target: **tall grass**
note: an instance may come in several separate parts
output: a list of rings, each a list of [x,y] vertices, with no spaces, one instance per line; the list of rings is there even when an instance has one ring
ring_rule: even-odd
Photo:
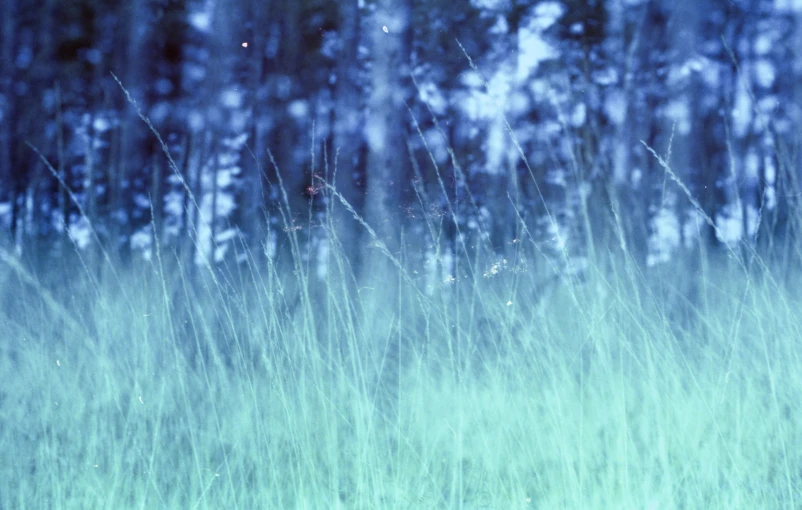
[[[290,271],[239,246],[245,264],[191,269],[170,251],[157,245],[153,259],[123,270],[106,257],[100,263],[104,279],[77,258],[46,278],[5,250],[0,252],[0,453],[0,508],[677,508],[795,508],[802,500],[802,436],[799,298],[774,280],[764,265],[747,272],[736,258],[704,254],[700,272],[686,272],[688,261],[680,258],[656,270],[642,269],[624,247],[597,246],[582,279],[565,274],[551,279],[534,270],[543,255],[530,237],[519,244],[519,259],[536,263],[493,267],[498,261],[475,256],[476,278],[441,281],[427,287],[424,272],[413,258],[397,257],[389,270],[400,283],[389,297],[381,284],[390,274],[367,275],[359,287],[329,224],[330,250],[328,279],[317,282],[297,251]],[[396,396],[389,406],[382,404],[387,393]],[[375,257],[386,257],[379,242]]]

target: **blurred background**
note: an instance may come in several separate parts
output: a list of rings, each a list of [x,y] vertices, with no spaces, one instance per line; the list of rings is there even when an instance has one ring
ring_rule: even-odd
[[[802,500],[802,400],[799,265],[802,253],[802,0],[0,0],[0,453],[0,508],[799,508]]]
[[[744,239],[789,261],[799,229],[789,211],[800,198],[800,97],[802,78],[802,4],[797,0],[612,0],[608,1],[438,0],[133,0],[128,2],[5,0],[0,5],[0,209],[2,242],[39,266],[79,247],[88,256],[99,247],[123,261],[151,256],[155,241],[192,261],[242,260],[243,249],[279,260],[289,252],[293,234],[304,258],[314,264],[329,250],[332,230],[344,252],[357,261],[371,241],[332,191],[332,187],[371,225],[391,253],[399,254],[402,234],[412,258],[458,245],[502,259],[526,231],[544,253],[566,253],[577,260],[593,250],[624,243],[640,264],[651,267],[687,251],[715,249]],[[646,147],[660,155],[699,203],[697,208]]]

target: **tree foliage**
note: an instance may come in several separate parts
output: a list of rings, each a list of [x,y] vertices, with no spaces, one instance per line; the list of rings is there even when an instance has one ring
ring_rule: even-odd
[[[90,246],[90,227],[107,249],[126,258],[150,252],[156,239],[186,252],[189,260],[217,260],[236,255],[235,238],[275,258],[299,249],[310,257],[323,248],[324,211],[332,212],[340,248],[357,262],[371,240],[322,183],[331,184],[396,252],[402,231],[416,232],[417,251],[464,248],[506,257],[525,230],[555,253],[582,256],[617,239],[616,220],[643,263],[654,264],[700,241],[714,248],[741,238],[768,248],[776,239],[795,240],[797,226],[787,212],[798,194],[798,87],[800,70],[798,12],[784,5],[752,1],[531,1],[413,2],[237,1],[141,0],[119,4],[6,0],[2,5],[0,72],[0,224],[18,248],[45,255],[69,242]],[[640,141],[664,155],[718,228],[704,226],[693,206]],[[38,148],[53,168],[47,168],[26,143]],[[432,234],[435,222],[448,234],[446,240]]]

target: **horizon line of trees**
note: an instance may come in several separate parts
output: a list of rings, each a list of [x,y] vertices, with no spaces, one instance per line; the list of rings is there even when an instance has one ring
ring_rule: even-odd
[[[490,257],[511,257],[526,234],[549,254],[583,257],[624,240],[639,264],[652,266],[689,250],[714,249],[744,240],[787,266],[798,264],[800,163],[802,13],[785,3],[754,0],[481,1],[317,0],[139,0],[122,3],[26,1],[5,0],[0,6],[0,228],[19,252],[40,265],[81,245],[95,246],[92,230],[106,249],[124,261],[159,244],[176,249],[186,261],[239,259],[241,240],[254,252],[282,259],[293,248],[313,259],[335,238],[358,269],[377,258],[373,240],[324,183],[331,185],[367,221],[391,254],[478,249]],[[711,228],[645,145],[665,159],[718,228]]]

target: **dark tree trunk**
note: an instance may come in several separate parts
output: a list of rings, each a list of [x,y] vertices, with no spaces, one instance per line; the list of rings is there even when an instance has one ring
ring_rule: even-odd
[[[409,179],[409,159],[406,146],[408,117],[405,103],[410,96],[409,61],[411,46],[411,0],[378,0],[370,35],[373,44],[372,65],[372,90],[366,127],[366,136],[369,150],[367,164],[367,192],[364,216],[378,238],[369,240],[364,249],[361,282],[375,294],[364,301],[367,322],[365,335],[375,341],[376,367],[381,367],[378,376],[379,392],[386,407],[381,410],[390,420],[396,414],[399,386],[399,341],[397,327],[392,326],[399,316],[399,272],[390,257],[400,260],[402,219],[400,198],[402,182]]]
[[[408,118],[405,103],[410,96],[409,73],[409,59],[411,48],[410,20],[412,5],[411,1],[378,0],[376,11],[376,21],[371,27],[371,34],[374,46],[372,69],[372,90],[366,127],[368,147],[366,216],[379,238],[393,255],[397,255],[399,249],[400,213],[400,193],[403,181],[409,177],[406,142]],[[374,250],[368,249],[369,258],[376,259]]]
[[[296,82],[300,69],[300,59],[302,44],[302,33],[301,2],[285,2],[283,8],[276,11],[279,15],[278,26],[274,28],[280,30],[281,35],[278,52],[278,66],[271,71],[285,82],[278,93],[280,97],[274,97],[274,112],[277,122],[271,137],[269,148],[273,151],[278,168],[268,165],[268,173],[272,186],[278,186],[281,181],[285,189],[273,193],[278,198],[279,207],[288,209],[287,224],[278,230],[279,235],[277,256],[281,258],[289,255],[297,237],[296,227],[302,228],[306,226],[302,215],[305,211],[302,192],[304,188],[305,169],[297,164],[296,156],[301,137],[298,132],[297,121],[287,111],[286,105],[298,97],[300,85]],[[283,204],[285,191],[288,203]],[[280,172],[281,180],[275,173]]]
[[[333,151],[336,156],[336,175],[332,178],[337,191],[354,207],[357,212],[361,212],[363,203],[357,187],[357,181],[362,170],[358,165],[362,122],[363,118],[358,79],[358,64],[357,57],[359,41],[360,15],[357,0],[344,0],[339,3],[340,34],[341,43],[337,67],[337,80],[335,90],[335,112],[333,140]],[[355,269],[359,267],[358,258],[360,254],[358,225],[353,217],[338,200],[332,200],[332,207],[334,234]]]
[[[250,145],[253,155],[246,151],[242,164],[247,184],[246,203],[242,205],[247,223],[243,227],[254,254],[264,251],[258,247],[267,242],[268,230],[266,220],[267,192],[264,172],[267,168],[265,158],[267,150],[266,141],[267,131],[260,120],[266,117],[266,109],[263,102],[257,100],[252,103],[253,117],[255,121],[251,126]],[[254,56],[248,60],[246,86],[257,98],[263,88],[266,74],[266,51],[267,37],[264,29],[253,29],[252,40],[247,41],[255,50]],[[273,2],[261,0],[252,0],[250,4],[250,17],[256,27],[268,27]]]
[[[17,124],[15,107],[16,101],[11,101],[6,110],[3,122],[0,122],[0,183],[7,183],[0,188],[0,203],[8,202],[12,204],[10,231],[12,238],[16,235],[17,194],[16,180],[13,175],[12,170],[14,166],[14,128]],[[0,18],[0,29],[2,33],[0,40],[0,74],[3,78],[0,82],[2,97],[13,98],[13,86],[15,82],[15,74],[14,57],[16,45],[16,8],[17,2],[13,0],[3,0]]]

